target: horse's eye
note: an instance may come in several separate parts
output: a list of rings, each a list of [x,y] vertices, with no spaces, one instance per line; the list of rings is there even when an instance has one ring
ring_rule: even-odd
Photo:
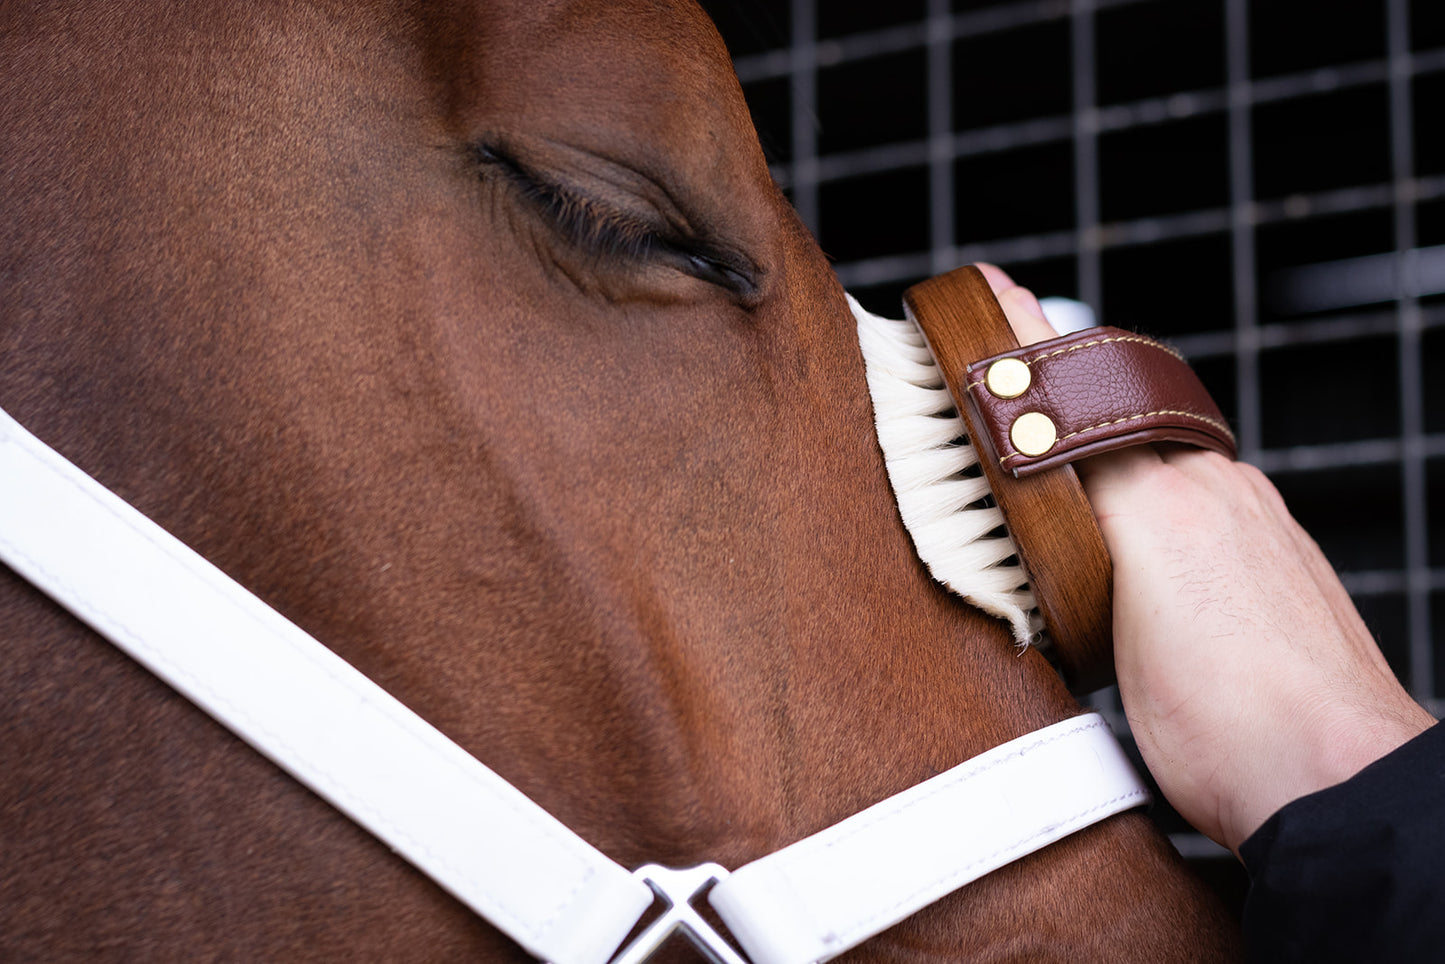
[[[596,256],[635,262],[654,261],[668,264],[694,278],[720,287],[739,298],[749,299],[758,293],[753,268],[745,260],[732,256],[701,239],[677,236],[639,215],[617,209],[572,187],[542,176],[497,147],[482,144],[474,147],[474,157],[483,168],[500,169],[522,194],[572,244]]]
[[[699,254],[688,254],[686,258],[687,264],[687,272],[700,280],[717,285],[740,295],[748,295],[755,290],[755,283],[745,273],[722,262]]]

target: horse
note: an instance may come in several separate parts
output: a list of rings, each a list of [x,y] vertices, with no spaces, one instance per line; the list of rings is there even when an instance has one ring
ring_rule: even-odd
[[[928,578],[899,520],[877,446],[851,312],[825,256],[771,179],[724,45],[693,0],[302,0],[18,3],[0,9],[0,407],[347,660],[621,864],[743,864],[991,747],[1082,711],[1045,660]],[[505,937],[2,566],[0,704],[0,956],[11,959],[527,960]],[[968,886],[853,951],[857,961],[1223,959],[1235,954],[1233,925],[1140,812],[1117,816]]]

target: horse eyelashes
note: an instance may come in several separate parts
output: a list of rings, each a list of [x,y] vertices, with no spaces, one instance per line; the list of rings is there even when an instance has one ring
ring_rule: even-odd
[[[558,187],[535,182],[522,188],[524,193],[542,207],[568,240],[591,254],[633,261],[665,259],[687,274],[741,296],[750,296],[757,287],[744,270],[702,244],[674,240],[657,232],[644,222]]]
[[[483,145],[476,148],[475,153],[480,163],[501,168],[527,201],[534,205],[560,232],[568,242],[593,254],[628,259],[643,259],[654,253],[661,239],[650,225],[623,212],[611,209],[564,186],[549,182],[535,175],[509,156],[493,148]]]
[[[542,184],[524,185],[524,193],[542,208],[569,241],[594,254],[631,260],[640,260],[652,255],[662,239],[646,225],[619,212],[598,209],[596,204],[565,190]]]
[[[632,262],[665,259],[687,274],[741,296],[751,296],[757,289],[748,267],[735,263],[739,260],[720,254],[704,243],[668,238],[645,220],[628,214],[570,188],[541,178],[500,150],[480,144],[473,150],[480,165],[500,168],[521,193],[559,232],[567,242],[590,255]]]

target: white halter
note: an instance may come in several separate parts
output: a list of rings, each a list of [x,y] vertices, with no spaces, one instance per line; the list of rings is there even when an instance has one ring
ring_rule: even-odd
[[[0,559],[384,842],[534,955],[557,964],[604,964],[658,895],[672,907],[614,960],[626,964],[645,959],[657,944],[680,929],[714,962],[746,964],[689,904],[703,891],[755,964],[807,964],[832,958],[973,879],[1108,816],[1148,802],[1148,795],[1101,718],[1092,714],[1062,722],[1005,744],[735,872],[711,864],[678,872],[650,866],[629,874],[342,660],[42,443],[0,409]]]

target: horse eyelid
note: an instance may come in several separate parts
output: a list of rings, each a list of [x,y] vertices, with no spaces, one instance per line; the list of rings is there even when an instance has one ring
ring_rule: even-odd
[[[750,296],[756,292],[757,284],[747,272],[731,265],[725,261],[694,253],[686,254],[693,267],[692,273],[701,279],[722,286],[739,295]]]
[[[529,201],[538,206],[570,242],[593,254],[627,260],[640,260],[665,252],[678,258],[689,275],[747,297],[756,291],[756,284],[748,271],[732,263],[732,259],[700,246],[667,237],[639,219],[612,209],[569,188],[539,178],[509,156],[483,144],[474,150],[479,163],[501,167]]]

